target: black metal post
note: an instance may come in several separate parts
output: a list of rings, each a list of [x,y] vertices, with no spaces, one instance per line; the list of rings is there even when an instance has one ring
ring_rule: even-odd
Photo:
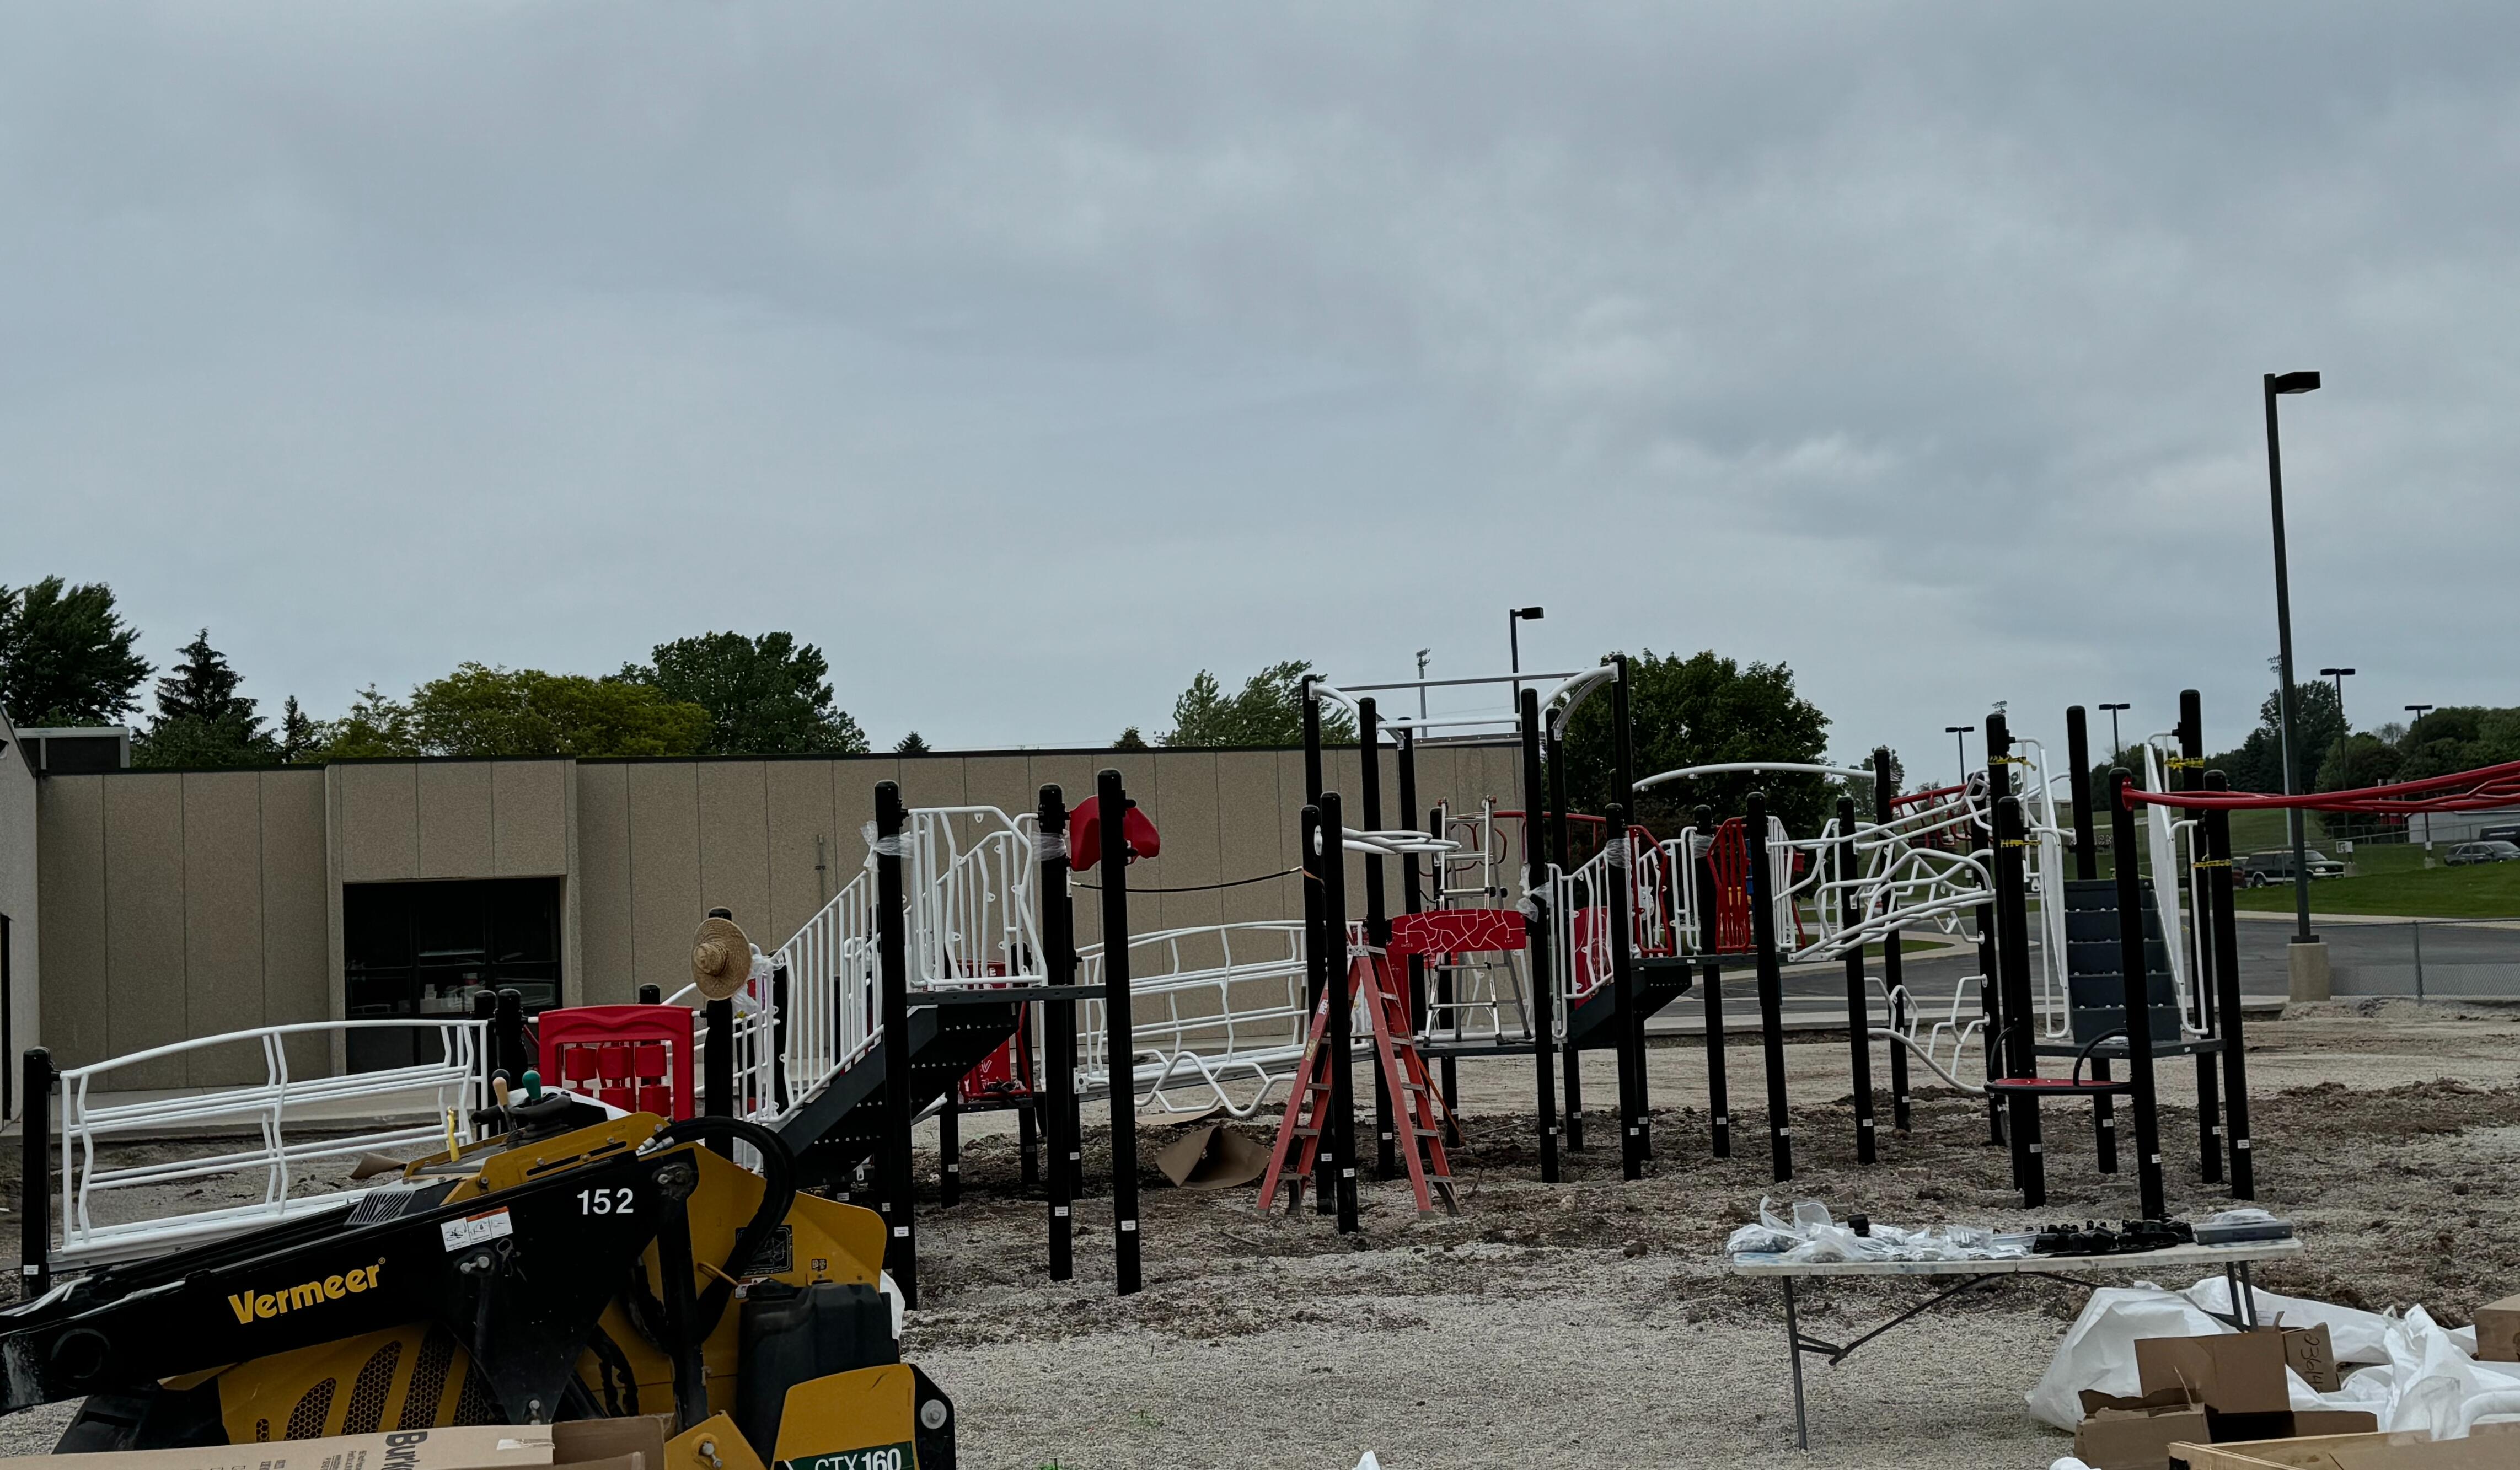
[[[1885,935],[1882,961],[1884,990],[1888,998],[1888,1023],[1894,1034],[1907,1034],[1909,999],[1905,991],[1902,949],[1905,932],[1895,928]],[[1887,1047],[1894,1113],[1894,1130],[1903,1136],[1912,1129],[1912,1095],[1908,1050],[1904,1043],[1894,1040]],[[1875,823],[1886,828],[1896,818],[1896,781],[1892,771],[1893,755],[1884,745],[1873,751]],[[1895,911],[1896,895],[1885,895],[1884,904]]]
[[[950,1208],[960,1203],[961,1191],[958,1083],[949,1088],[940,1103],[937,1115],[940,1165],[939,1207]]]
[[[2141,1219],[2163,1219],[2166,1214],[2161,1154],[2159,1146],[2153,1063],[2150,984],[2140,878],[2135,857],[2137,846],[2135,815],[2124,793],[2132,779],[2123,767],[2111,772],[2109,789],[2120,935],[2122,991],[2138,1159]]]
[[[2222,1042],[2226,1114],[2229,1139],[2229,1182],[2234,1199],[2254,1199],[2254,1158],[2250,1129],[2244,1041],[2228,813],[2217,810],[2204,814],[2209,856],[2208,883],[2219,996],[2219,1036]],[[2206,788],[2215,792],[2228,788],[2223,772],[2206,773]]]
[[[2068,759],[2073,775],[2074,874],[2079,881],[2097,878],[2096,843],[2087,712],[2082,705],[2072,705],[2066,711]]]
[[[1323,1154],[1335,1157],[1330,1183],[1339,1232],[1354,1232],[1358,1227],[1355,1115],[1352,961],[1348,955],[1342,803],[1338,792],[1324,792],[1320,810],[1327,930],[1334,947],[1327,1037],[1331,1085],[1330,1115],[1322,1134]]]
[[[2086,881],[2097,878],[2096,832],[2087,712],[2083,706],[2073,705],[2066,710],[2068,761],[2072,776],[2073,860],[2076,879]],[[2113,1175],[2118,1169],[2114,1096],[2104,1092],[2092,1096],[2092,1121],[2097,1171]],[[2101,1081],[2113,1080],[2109,1059],[2095,1055],[2091,1062],[2092,1078]]]
[[[501,1068],[508,1071],[512,1081],[520,1082],[524,1071],[535,1067],[536,1059],[526,1038],[520,992],[514,988],[503,988],[496,993],[494,1024]],[[550,1080],[554,1087],[559,1083],[557,1078]]]
[[[2003,1037],[2004,1075],[2012,1080],[2038,1077],[2036,1022],[2032,1012],[2028,950],[2026,886],[2022,858],[2026,842],[2019,798],[2005,794],[1995,803],[1994,849],[1999,970],[2005,1029]],[[2037,1094],[2017,1090],[2007,1093],[2014,1182],[2022,1192],[2024,1208],[2040,1208],[2046,1201],[2042,1122]]]
[[[1324,1010],[1321,999],[1333,972],[1344,975],[1344,937],[1333,943],[1330,933],[1329,843],[1326,839],[1321,806],[1306,805],[1298,816],[1308,889],[1313,900],[1305,932],[1309,1002],[1304,1026],[1314,1014],[1322,1014],[1328,1025],[1339,1024]],[[1315,1160],[1313,1193],[1316,1213],[1327,1216],[1336,1214],[1337,1141],[1326,1103],[1315,1114],[1319,1137]]]
[[[1781,974],[1769,863],[1767,803],[1763,791],[1751,791],[1745,802],[1746,883],[1751,918],[1766,1068],[1768,1118],[1774,1179],[1779,1182],[1792,1179],[1791,1137],[1782,1038]]]
[[[1632,854],[1623,862],[1620,855],[1627,854],[1627,808],[1614,802],[1606,809],[1611,858],[1604,868],[1609,889],[1606,907],[1620,1105],[1621,1167],[1623,1180],[1642,1179],[1642,1112],[1637,1103],[1636,1058],[1631,1042],[1635,1003],[1630,927]]]
[[[1876,1157],[1874,1100],[1871,1075],[1870,1008],[1863,943],[1852,943],[1844,958],[1852,1091],[1855,1113],[1857,1162],[1869,1165]],[[1855,808],[1851,797],[1840,797],[1837,804],[1840,833],[1835,853],[1840,893],[1841,921],[1850,928],[1863,922],[1863,909],[1854,885],[1861,871],[1855,834]],[[1899,937],[1893,932],[1885,940],[1885,948],[1895,948]]]
[[[1548,840],[1556,869],[1561,874],[1572,871],[1564,763],[1563,733],[1553,728],[1546,732],[1544,748],[1549,785],[1549,805],[1546,813],[1526,811],[1524,832],[1525,842]],[[1583,1152],[1586,1147],[1580,1047],[1571,1036],[1561,1052],[1565,1148],[1570,1152]]]
[[[2223,1180],[2223,1132],[2217,1059],[2213,1050],[2200,1047],[2194,1052],[2198,1099],[2200,1180],[2211,1184]],[[2208,915],[2197,912],[2183,934],[2191,963],[2200,1032],[2210,1037],[2215,1029],[2214,958],[2206,930]],[[2182,759],[2177,790],[2202,791],[2204,755],[2200,692],[2192,689],[2181,691],[2179,735]],[[2175,913],[2189,887],[2186,873],[2155,874],[2156,889],[2168,883],[2167,902]],[[2169,808],[2153,814],[2152,820],[2168,822],[2177,814]]]
[[[1401,730],[1398,753],[1398,806],[1405,819],[1414,820],[1417,813],[1416,730],[1405,726]],[[1406,968],[1409,1002],[1408,1011],[1413,1033],[1422,1038],[1427,1028],[1425,972],[1422,955],[1414,952],[1407,957]],[[1424,896],[1419,854],[1410,853],[1402,861],[1402,892],[1403,912],[1412,915],[1422,912]]]
[[[1629,828],[1629,816],[1635,809],[1629,660],[1621,653],[1612,660],[1618,672],[1610,687],[1613,771],[1612,796],[1617,809],[1608,815],[1609,833],[1628,857],[1627,865],[1613,864],[1614,912],[1611,915],[1613,982],[1617,989],[1614,1020],[1622,1064],[1620,1074],[1624,1178],[1641,1179],[1642,1162],[1650,1156],[1649,1106],[1639,973],[1634,961],[1633,876],[1637,861]]]
[[[1077,1020],[1073,998],[1043,1002],[1043,1066],[1048,1075],[1048,1110],[1043,1120],[1048,1153],[1048,1234],[1051,1279],[1061,1282],[1073,1276],[1072,1219],[1078,1148],[1074,1050]],[[1039,926],[1048,984],[1055,988],[1074,985],[1076,968],[1066,809],[1060,787],[1049,783],[1041,788],[1037,804]]]
[[[50,1290],[50,1252],[55,1182],[52,1161],[53,1096],[55,1077],[47,1048],[33,1047],[22,1053],[21,1074],[22,1195],[20,1230],[22,1238],[21,1300],[30,1300]]]
[[[1551,961],[1548,866],[1544,847],[1525,821],[1525,881],[1529,906],[1525,913],[1529,1017],[1532,1025],[1543,1183],[1559,1182],[1559,1135],[1552,1069],[1557,987]],[[1522,808],[1527,814],[1541,809],[1544,800],[1539,691],[1527,689],[1519,693],[1519,733],[1522,767]]]
[[[885,780],[875,787],[878,958],[882,1018],[884,1127],[878,1210],[885,1216],[889,1231],[885,1263],[909,1307],[918,1306],[914,1170],[912,1136],[914,1113],[904,876],[900,837],[907,815],[897,783]]]
[[[1130,972],[1127,865],[1131,854],[1123,822],[1130,805],[1117,769],[1101,771],[1098,783],[1098,817],[1101,843],[1102,937],[1104,963],[1106,1038],[1105,1054],[1112,1080],[1109,1089],[1116,1292],[1124,1296],[1138,1292],[1143,1285],[1134,1087],[1133,997]]]
[[[1017,1106],[1018,1182],[1020,1188],[1038,1187],[1040,1183],[1039,1161],[1041,1142],[1038,1115],[1040,1091],[1035,1085]],[[1038,1006],[1022,1006],[1016,1044],[1020,1054],[1028,1058],[1041,1056],[1043,1044],[1041,1012]]]
[[[2276,604],[2278,623],[2278,706],[2284,770],[2281,790],[2286,795],[2296,794],[2296,764],[2309,755],[2295,746],[2299,729],[2296,714],[2295,676],[2289,609],[2288,563],[2280,465],[2277,405],[2278,375],[2264,375],[2264,398],[2267,429]],[[2293,943],[2308,944],[2317,938],[2311,928],[2310,882],[2306,852],[2306,814],[2297,808],[2287,810],[2298,927]],[[2317,386],[2316,375],[2309,375],[2312,388]]]
[[[774,962],[771,973],[771,1087],[773,1099],[784,1099],[787,1095],[787,1071],[785,1059],[789,1024],[789,973],[786,961]]]
[[[2003,1073],[2002,1011],[1996,948],[1996,906],[1992,901],[1976,907],[1975,912],[1982,1017],[1981,1044],[1987,1081],[1994,1082]],[[2005,1146],[2004,1102],[1990,1088],[1986,1101],[1989,1126],[1988,1146]]]
[[[1380,763],[1380,727],[1376,702],[1370,695],[1359,700],[1362,815],[1366,831],[1380,831],[1383,826]],[[1384,859],[1378,852],[1364,857],[1367,943],[1377,951],[1387,948],[1390,938]],[[1374,1089],[1376,1141],[1376,1178],[1390,1180],[1399,1172],[1392,1099],[1377,1061],[1366,1067]]]
[[[1699,948],[1704,957],[1701,972],[1705,1028],[1705,1058],[1710,1115],[1710,1144],[1713,1158],[1732,1157],[1722,969],[1717,939],[1716,882],[1713,862],[1715,824],[1710,807],[1699,805],[1692,812],[1693,835],[1688,861],[1692,865]]]

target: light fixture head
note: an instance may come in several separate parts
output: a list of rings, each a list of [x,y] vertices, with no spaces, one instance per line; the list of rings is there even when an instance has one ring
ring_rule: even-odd
[[[1514,609],[1513,616],[1523,620],[1542,620],[1545,615],[1545,608],[1536,605]]]
[[[2320,373],[2314,371],[2298,371],[2270,376],[2271,388],[2274,393],[2287,395],[2305,393],[2318,389],[2321,385]]]

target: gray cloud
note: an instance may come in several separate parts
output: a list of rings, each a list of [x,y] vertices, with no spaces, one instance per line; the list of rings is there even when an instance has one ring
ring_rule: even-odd
[[[161,656],[206,622],[262,693],[337,709],[359,683],[405,686],[468,657],[597,671],[704,626],[790,627],[832,651],[844,702],[877,734],[959,744],[1092,742],[1162,718],[1188,675],[1302,652],[1350,678],[1397,675],[1428,644],[1441,673],[1496,668],[1507,604],[1547,602],[1531,657],[1560,663],[1642,646],[1790,661],[1852,751],[1888,739],[1923,766],[1997,697],[2051,735],[2062,703],[2128,697],[2153,729],[2185,684],[2204,689],[2218,744],[2252,719],[2273,645],[2257,374],[2317,366],[2330,387],[2286,407],[2301,656],[2362,667],[2348,710],[2514,697],[2496,612],[2512,532],[2516,22],[2501,7],[2137,6],[2082,15],[2007,6],[608,7],[26,7],[0,18],[1,581],[55,571],[114,581]]]

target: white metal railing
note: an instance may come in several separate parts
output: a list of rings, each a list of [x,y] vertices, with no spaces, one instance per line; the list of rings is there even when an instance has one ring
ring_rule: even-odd
[[[1029,813],[1012,817],[996,807],[913,808],[899,837],[906,914],[905,955],[911,992],[937,987],[1016,989],[1044,984],[1049,976],[1038,928],[1038,848],[1035,820]],[[882,1038],[876,858],[872,851],[863,869],[769,958],[787,970],[785,1024],[769,988],[757,980],[739,998],[735,1051],[740,1114],[760,1121],[786,1115],[873,1049]],[[697,1003],[689,988],[672,998],[678,1003]]]
[[[420,1144],[473,1141],[472,1113],[486,1104],[487,1020],[448,1018],[329,1021],[271,1026],[185,1041],[61,1072],[61,1241],[54,1258],[67,1267],[85,1267],[239,1232],[352,1202],[368,1191],[350,1188],[310,1195],[293,1192],[313,1163]],[[403,1067],[302,1078],[292,1075],[287,1047],[291,1038],[331,1039],[385,1031],[417,1033],[424,1053],[434,1044],[437,1058]],[[111,1100],[114,1073],[152,1063],[215,1059],[247,1047],[258,1051],[261,1083]],[[156,1197],[134,1194],[133,1219],[99,1219],[119,1213],[104,1205],[116,1191],[159,1190],[203,1180],[262,1175],[261,1200],[158,1213]],[[137,1145],[143,1138],[179,1151],[172,1157],[115,1165],[99,1161],[100,1146],[118,1140]]]
[[[1233,1116],[1246,1118],[1263,1105],[1277,1082],[1291,1075],[1309,1030],[1303,924],[1300,920],[1273,920],[1174,929],[1131,936],[1129,954],[1133,1038],[1130,1085],[1141,1105],[1181,1111],[1165,1093],[1177,1087],[1199,1089]],[[1102,1000],[1087,1000],[1079,1021],[1079,1091],[1109,1089],[1112,1073]],[[1105,972],[1105,949],[1098,944],[1081,948],[1078,984],[1102,985]]]

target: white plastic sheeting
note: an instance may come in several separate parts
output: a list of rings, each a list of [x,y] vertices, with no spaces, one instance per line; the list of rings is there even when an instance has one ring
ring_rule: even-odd
[[[2257,1290],[2253,1295],[2259,1321],[2293,1326],[2327,1325],[2338,1364],[2365,1364],[2347,1376],[2338,1393],[2320,1394],[2290,1374],[2292,1407],[2369,1410],[2384,1431],[2425,1430],[2437,1438],[2462,1438],[2478,1421],[2520,1417],[2520,1365],[2476,1361],[2472,1330],[2441,1328],[2420,1306],[2386,1315]],[[2047,1373],[2028,1397],[2036,1417],[2068,1431],[2081,1421],[2079,1395],[2084,1389],[2130,1397],[2139,1392],[2133,1344],[2141,1337],[2208,1335],[2235,1330],[2210,1314],[2229,1311],[2229,1288],[2224,1277],[2214,1275],[2180,1293],[2146,1285],[2097,1289],[2062,1343]],[[2067,1455],[2050,1470],[2074,1470],[2083,1463]]]

